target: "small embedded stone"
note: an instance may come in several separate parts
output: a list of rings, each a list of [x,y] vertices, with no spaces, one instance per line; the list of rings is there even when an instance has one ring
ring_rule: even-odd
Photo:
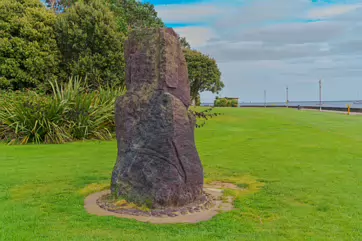
[[[177,214],[170,212],[167,214],[169,217],[174,217],[179,216]]]
[[[162,216],[163,215],[167,215],[167,212],[163,211],[159,211],[158,214]]]

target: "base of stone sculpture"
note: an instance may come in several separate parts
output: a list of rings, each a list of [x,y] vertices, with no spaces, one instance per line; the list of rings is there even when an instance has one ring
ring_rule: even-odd
[[[111,194],[104,195],[97,200],[97,204],[102,208],[109,211],[121,214],[150,217],[160,217],[164,216],[173,217],[199,212],[213,208],[216,200],[214,196],[205,192],[201,200],[195,203],[190,204],[182,207],[176,208],[152,209],[142,210],[142,208],[130,207],[126,205],[123,207],[116,204],[113,199]]]
[[[204,188],[204,197],[202,201],[178,208],[162,209],[156,209],[144,211],[135,208],[123,209],[115,207],[114,204],[107,201],[111,195],[109,191],[98,192],[87,197],[85,201],[85,209],[91,214],[99,216],[113,216],[123,218],[134,219],[138,221],[158,224],[167,223],[196,223],[209,220],[220,212],[233,210],[233,197],[222,198],[223,194],[223,190],[209,187],[210,188]]]

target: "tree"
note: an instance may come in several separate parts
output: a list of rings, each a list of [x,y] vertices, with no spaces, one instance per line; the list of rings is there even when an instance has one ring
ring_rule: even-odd
[[[191,49],[191,46],[188,42],[185,37],[179,37],[179,40],[182,48],[185,49]]]
[[[119,31],[114,14],[110,10],[107,4],[102,1],[96,0],[84,0],[76,3],[59,15],[55,26],[57,37],[58,47],[62,54],[61,68],[63,71],[63,79],[72,76],[77,76],[87,79],[87,83],[90,88],[96,88],[100,85],[123,86],[125,77],[124,75],[125,65],[123,49],[123,45],[125,38],[125,34]]]
[[[221,74],[219,70],[215,60],[195,50],[192,50],[190,45],[185,37],[178,37],[185,56],[188,66],[188,71],[190,83],[191,91],[191,96],[196,105],[200,105],[200,92],[205,91],[210,91],[216,93],[220,91],[224,86],[223,82],[220,80]]]
[[[187,63],[188,67],[189,81],[190,79],[191,96],[193,100],[197,99],[198,94],[204,91],[210,91],[213,93],[218,93],[224,87],[224,83],[221,80],[221,73],[218,68],[216,61],[210,57],[199,52],[198,51],[185,48],[184,53]]]
[[[196,98],[195,101],[195,106],[200,106],[201,104],[201,98],[200,93],[199,93]]]
[[[103,0],[104,4],[109,4],[111,10],[115,15],[120,29],[123,33],[127,32],[128,28],[145,27],[163,27],[165,26],[162,20],[158,16],[153,4],[149,3],[143,3],[137,0]],[[75,4],[78,0],[45,0],[48,7],[54,9],[58,12],[61,12]]]
[[[115,14],[118,17],[126,21],[129,28],[134,28],[155,27],[165,27],[164,23],[158,16],[153,4],[149,3],[143,3],[139,1],[135,0],[107,0],[111,5],[111,9]]]
[[[0,5],[0,88],[16,90],[26,88],[44,88],[44,83],[54,79],[58,71],[59,53],[57,46],[53,27],[55,22],[56,16],[53,12],[47,10],[39,0],[1,0]]]

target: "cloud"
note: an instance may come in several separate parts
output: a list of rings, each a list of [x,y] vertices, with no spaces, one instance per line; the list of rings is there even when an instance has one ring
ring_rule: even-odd
[[[324,19],[334,17],[336,16],[345,14],[358,9],[362,7],[362,4],[354,4],[352,5],[342,5],[334,6],[322,7],[315,9],[310,10],[308,14],[307,13],[307,18],[316,19]]]
[[[333,17],[333,19],[339,21],[343,21],[347,23],[352,23],[352,25],[357,24],[361,24],[362,22],[362,4],[357,8],[352,11],[349,12],[345,14],[343,14]]]
[[[222,10],[216,6],[202,3],[196,4],[182,4],[160,5],[156,6],[156,11],[158,12],[158,16],[161,17],[164,22],[169,23],[204,23],[209,21],[216,16],[220,14]]]
[[[180,28],[175,28],[175,30],[180,36],[185,37],[186,37],[189,43],[195,48],[205,45],[209,39],[213,38],[215,35],[212,30],[212,29],[205,27],[182,27]]]
[[[322,56],[331,54],[331,50],[330,41],[337,38],[345,32],[344,25],[337,22],[312,22],[310,23],[296,23],[273,25],[256,29],[243,31],[231,36],[224,37],[223,40],[215,40],[210,41],[204,46],[200,47],[202,51],[214,56],[220,62],[244,61],[267,60],[275,60],[299,58],[303,58],[309,56]]]
[[[181,35],[186,37],[193,47],[214,57],[218,63],[226,86],[221,95],[228,96],[238,96],[243,100],[262,101],[264,88],[268,90],[268,100],[283,101],[285,97],[285,86],[289,84],[291,100],[312,100],[318,98],[318,81],[321,77],[325,82],[325,99],[357,99],[357,94],[351,97],[351,89],[361,89],[362,64],[362,0],[357,0],[352,4],[331,4],[327,3],[317,4],[309,0],[255,0],[251,1],[229,0],[205,0],[201,3],[180,5],[157,6],[160,16],[168,23],[176,23],[201,24],[201,26],[190,26],[174,29]],[[214,97],[211,93],[202,93],[202,100],[212,102]]]
[[[250,61],[261,60],[281,60],[297,58],[301,58],[309,56],[315,56],[324,55],[323,46],[325,44],[316,43],[318,44],[288,44],[280,46],[275,46],[266,44],[259,42],[239,42],[231,44],[217,44],[204,46],[201,50],[209,54],[218,60],[218,62]]]
[[[236,30],[243,26],[248,27],[248,26],[253,27],[258,24],[268,23],[274,21],[289,20],[295,18],[302,17],[307,5],[308,7],[308,2],[304,0],[270,0],[266,1],[262,0],[256,0],[252,1],[247,1],[240,3],[236,1],[231,1],[229,3],[234,2],[234,7],[228,6],[229,11],[225,11],[225,15],[221,16],[216,23],[215,28],[225,28],[231,31]],[[218,6],[222,9],[223,7],[222,5]]]
[[[248,31],[241,31],[236,35],[233,36],[234,38],[245,41],[261,41],[269,43],[289,44],[296,43],[324,42],[330,39],[338,36],[345,31],[345,26],[337,22],[309,22],[307,23],[294,23],[273,25],[265,27],[258,28]]]
[[[361,39],[346,41],[348,42],[344,42],[333,45],[332,48],[333,53],[339,54],[342,55],[356,55],[361,54],[362,56],[362,37]]]

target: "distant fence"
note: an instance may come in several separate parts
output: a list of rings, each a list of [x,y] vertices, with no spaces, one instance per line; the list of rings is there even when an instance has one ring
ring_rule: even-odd
[[[241,108],[285,108],[288,106],[284,105],[265,105],[267,106],[261,105],[246,105],[244,104],[239,106]],[[322,106],[322,110],[336,111],[347,112],[349,108],[345,107],[332,107]],[[318,106],[307,106],[300,105],[300,108],[303,109],[313,109],[318,110],[321,108]],[[355,108],[351,107],[350,110],[352,112],[358,113],[362,113],[362,108]],[[214,105],[212,104],[202,104],[202,106],[206,106],[210,107]],[[298,106],[296,106],[292,105],[294,106],[289,106],[288,108],[298,109]]]
[[[265,106],[257,105],[242,105],[239,107],[244,108],[266,108],[285,108],[288,106],[284,105],[269,105]],[[322,110],[336,111],[347,112],[349,108],[345,107],[323,107],[322,105]],[[303,109],[313,109],[318,110],[321,108],[318,106],[302,106],[301,104],[300,108]],[[362,114],[362,108],[350,108],[350,111],[353,112],[361,112]],[[290,106],[287,108],[292,108],[296,109],[299,107],[297,106]]]

